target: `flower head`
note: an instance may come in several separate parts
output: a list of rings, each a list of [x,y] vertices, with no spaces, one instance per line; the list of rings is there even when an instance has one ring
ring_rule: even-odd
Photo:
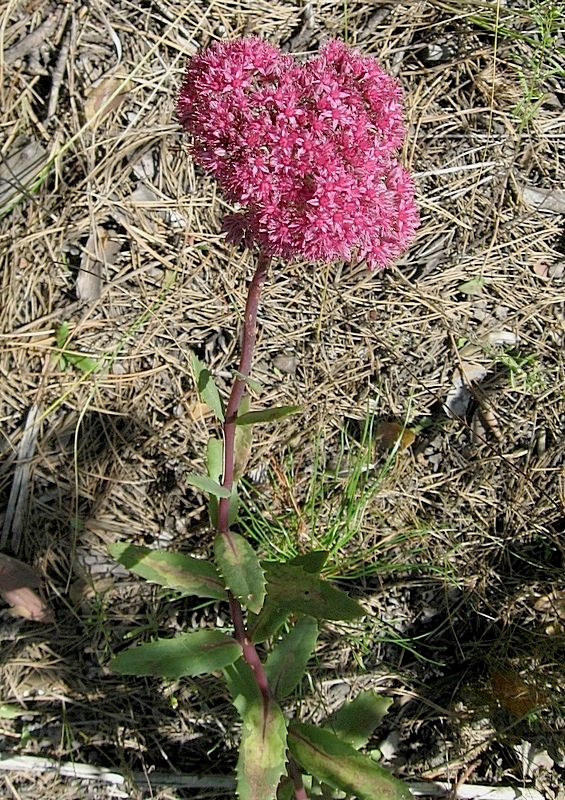
[[[395,157],[404,136],[401,90],[396,80],[386,74],[374,58],[363,56],[336,40],[324,45],[318,56],[300,65],[257,36],[228,42],[216,43],[190,59],[177,104],[178,120],[191,135],[193,159],[215,177],[228,200],[241,204],[241,213],[228,215],[223,224],[231,242],[257,243],[267,254],[316,260],[365,258],[369,269],[382,268],[406,248],[419,222],[412,179]]]

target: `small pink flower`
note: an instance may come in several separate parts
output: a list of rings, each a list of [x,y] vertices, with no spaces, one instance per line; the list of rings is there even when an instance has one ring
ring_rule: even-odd
[[[177,104],[178,119],[192,137],[192,151],[195,161],[215,176],[228,200],[241,204],[242,212],[226,216],[224,227],[231,242],[257,243],[267,254],[290,259],[299,256],[310,260],[365,259],[369,269],[381,268],[406,249],[419,223],[412,178],[395,156],[404,136],[401,89],[396,81],[385,73],[374,58],[362,56],[339,41],[328,42],[316,57],[300,65],[260,38],[250,38],[215,44],[190,59]]]

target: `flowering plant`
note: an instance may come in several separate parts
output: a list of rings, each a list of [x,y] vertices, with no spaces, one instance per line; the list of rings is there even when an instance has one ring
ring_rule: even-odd
[[[395,157],[404,135],[400,86],[385,73],[374,58],[361,56],[340,41],[326,43],[317,57],[301,65],[257,37],[213,45],[190,60],[178,102],[178,118],[193,138],[192,151],[196,162],[216,177],[227,198],[244,206],[243,212],[226,217],[225,226],[232,241],[256,242],[267,255],[289,259],[297,256],[312,260],[364,258],[369,269],[382,268],[406,248],[418,223],[412,178]]]
[[[418,224],[412,179],[395,157],[404,135],[400,87],[371,57],[364,57],[335,40],[324,46],[318,56],[301,65],[257,37],[216,44],[190,59],[178,101],[178,118],[191,136],[193,159],[215,177],[228,199],[242,208],[223,221],[230,241],[260,247],[256,270],[248,290],[240,360],[226,406],[209,371],[194,354],[191,358],[197,389],[222,426],[222,439],[211,437],[207,447],[207,475],[187,475],[190,484],[209,495],[209,518],[215,531],[214,562],[122,543],[111,545],[110,552],[133,572],[170,589],[229,603],[234,635],[206,629],[148,643],[120,653],[111,664],[120,673],[177,678],[221,669],[243,724],[237,772],[237,792],[241,800],[307,800],[306,785],[313,780],[365,800],[404,800],[409,788],[361,751],[390,703],[372,692],[363,692],[343,707],[333,719],[317,727],[286,718],[281,703],[300,684],[316,642],[320,619],[351,620],[365,613],[360,605],[320,577],[328,554],[322,551],[304,553],[284,563],[260,559],[248,541],[233,529],[238,515],[237,483],[249,452],[251,425],[280,418],[299,409],[289,405],[251,412],[248,393],[260,294],[272,257],[319,260],[364,259],[370,269],[382,268],[406,248]],[[260,658],[258,645],[267,650],[267,658]]]

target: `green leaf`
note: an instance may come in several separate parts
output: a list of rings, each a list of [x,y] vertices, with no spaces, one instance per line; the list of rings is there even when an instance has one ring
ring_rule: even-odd
[[[387,712],[394,700],[378,695],[373,689],[362,692],[350,702],[345,702],[336,714],[324,727],[330,730],[342,741],[357,749],[367,744],[368,740]]]
[[[236,425],[234,444],[234,479],[239,480],[244,474],[250,455],[252,446],[253,432],[252,425]],[[239,414],[244,415],[249,413],[250,402],[247,394],[240,403]]]
[[[205,475],[198,475],[194,473],[186,473],[186,479],[189,484],[216,497],[227,498],[231,497],[231,492],[226,488],[222,487],[219,483],[213,480],[209,477]]]
[[[255,613],[260,611],[265,598],[265,575],[258,558],[252,547],[244,537],[235,533],[220,534],[215,538],[214,547],[216,561],[221,574],[232,593],[249,609]]]
[[[288,744],[292,755],[304,770],[331,787],[354,795],[360,800],[409,800],[410,796],[409,788],[389,772],[366,755],[360,753],[328,731],[309,724],[291,723],[288,735]]]
[[[365,614],[364,609],[344,592],[334,588],[327,582],[297,566],[287,563],[263,562],[267,581],[269,601],[282,610],[292,613],[299,613],[309,615],[318,619],[339,620],[348,620],[357,618]]]
[[[316,620],[309,616],[304,616],[298,620],[291,630],[278,642],[274,646],[265,663],[265,670],[270,687],[275,697],[279,700],[289,695],[300,682],[303,676],[309,659],[314,649],[318,634],[318,626]]]
[[[485,285],[485,279],[479,275],[466,282],[462,283],[458,286],[458,291],[466,295],[472,296],[479,293]]]
[[[251,612],[248,613],[247,626],[248,633],[251,639],[255,643],[260,643],[275,635],[287,620],[290,612],[280,610],[269,601],[268,595],[264,604],[258,615]]]
[[[329,555],[329,551],[315,550],[292,558],[288,563],[294,566],[299,566],[303,568],[306,573],[319,574],[325,565],[326,562]]]
[[[217,438],[211,437],[207,443],[207,469],[209,478],[220,485],[223,472],[223,442]],[[208,510],[211,524],[213,528],[217,528],[218,524],[218,497],[214,494],[210,494]]]
[[[237,767],[237,794],[240,800],[275,800],[280,779],[286,769],[287,732],[284,716],[279,706],[273,701],[266,703],[261,699],[248,705],[242,717],[243,723],[239,757]]]
[[[115,672],[140,676],[155,676],[176,679],[185,676],[194,676],[215,671],[235,662],[241,655],[241,647],[235,640],[216,630],[199,630],[180,634],[171,639],[161,639],[132,648],[121,653],[110,662],[110,668]]]
[[[239,506],[239,500],[238,485],[236,481],[233,481],[232,487],[229,506],[228,511],[228,526],[232,526],[236,521],[238,516]]]
[[[214,495],[210,495],[208,502],[208,509],[210,524],[213,529],[217,529],[218,525],[218,505],[219,507],[218,498]]]
[[[275,407],[268,409],[248,412],[237,416],[236,421],[236,425],[248,425],[256,423],[269,422],[283,418],[300,410],[299,406],[286,405],[286,406]]]
[[[190,357],[197,389],[200,397],[214,412],[221,423],[225,420],[223,404],[217,387],[210,372],[193,352]]]
[[[191,595],[220,600],[227,600],[226,589],[214,565],[206,561],[182,554],[150,549],[150,548],[119,542],[108,545],[109,554],[129,570],[150,582]]]
[[[56,344],[58,349],[63,349],[67,340],[69,336],[69,324],[65,321],[60,325],[56,327],[55,332]]]
[[[233,375],[239,380],[244,381],[249,388],[257,393],[261,391],[263,385],[258,381],[249,377],[244,375],[236,370],[234,370]]]
[[[234,705],[242,718],[249,704],[261,701],[261,695],[252,670],[242,657],[237,660],[237,661],[223,669],[224,677]]]
[[[282,776],[281,781],[277,789],[277,794],[276,796],[277,800],[294,800],[295,796],[294,788],[293,784],[291,780],[288,776]]]
[[[212,480],[220,484],[223,472],[223,441],[212,436],[207,443],[207,461],[206,459],[208,475]]]
[[[94,371],[100,368],[101,364],[98,360],[78,353],[65,350],[66,343],[69,337],[69,324],[65,321],[55,329],[55,336],[57,348],[61,351],[61,359],[63,367],[67,364],[71,364],[84,372],[89,373]]]
[[[0,702],[0,719],[14,719],[21,715],[25,714],[29,714],[29,711],[22,707],[18,705],[9,703]]]
[[[67,351],[64,351],[62,354],[66,361],[87,374],[100,368],[101,365],[99,361],[90,357]]]

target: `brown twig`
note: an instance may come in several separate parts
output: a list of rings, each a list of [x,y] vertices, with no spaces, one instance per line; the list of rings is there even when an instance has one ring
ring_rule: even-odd
[[[62,16],[60,11],[51,14],[36,28],[16,43],[4,51],[4,62],[8,64],[13,63],[37,50],[41,44],[49,41],[58,25]]]
[[[67,58],[70,50],[71,38],[70,32],[67,32],[63,40],[52,75],[51,89],[50,94],[47,113],[45,122],[54,116],[57,108],[60,88],[64,78],[67,66]]]

